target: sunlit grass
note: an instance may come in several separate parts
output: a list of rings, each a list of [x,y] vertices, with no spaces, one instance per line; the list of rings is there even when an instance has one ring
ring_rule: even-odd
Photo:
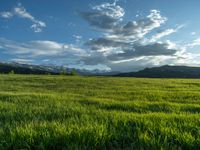
[[[40,76],[6,75],[0,75],[0,149],[84,149],[165,149],[200,149],[200,80],[194,79],[147,79],[125,78],[99,77]]]

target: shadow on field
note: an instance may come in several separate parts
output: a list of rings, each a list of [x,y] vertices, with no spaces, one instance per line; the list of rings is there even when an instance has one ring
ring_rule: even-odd
[[[106,103],[95,101],[83,100],[85,101],[80,101],[78,102],[82,105],[89,106],[93,106],[100,109],[110,111],[120,111],[136,113],[151,113],[149,112],[155,113],[159,113],[157,112],[164,113],[177,113],[179,114],[183,112],[186,113],[200,113],[200,106],[194,105],[186,105],[180,104],[174,105],[167,103],[126,103],[126,104],[122,102],[123,103]]]
[[[200,107],[192,107],[188,106],[188,107],[181,108],[180,111],[185,112],[198,113],[200,113]]]
[[[92,106],[98,107],[97,108],[109,111],[118,111],[131,112],[140,113],[157,112],[161,112],[170,113],[174,111],[169,107],[163,106],[161,106],[157,104],[152,104],[144,106],[134,105],[122,104],[124,103],[120,104],[115,104],[109,103],[111,104],[102,103],[95,101],[88,101],[84,100],[86,101],[81,101],[79,102],[83,105]]]

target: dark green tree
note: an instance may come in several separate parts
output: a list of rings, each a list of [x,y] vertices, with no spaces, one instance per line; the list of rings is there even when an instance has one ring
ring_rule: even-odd
[[[78,74],[76,70],[74,68],[71,72],[72,77],[73,76],[77,76]]]
[[[11,74],[15,74],[14,70],[12,70],[8,73]]]
[[[62,69],[60,72],[60,75],[67,75],[67,73],[66,69]]]

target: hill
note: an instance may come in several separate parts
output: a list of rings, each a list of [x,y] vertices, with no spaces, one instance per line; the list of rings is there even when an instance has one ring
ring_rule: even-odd
[[[151,68],[147,68],[143,70],[136,72],[123,73],[115,75],[115,76],[124,77],[139,77],[156,78],[200,78],[200,67],[196,67],[178,66],[169,66],[168,65],[164,66]]]

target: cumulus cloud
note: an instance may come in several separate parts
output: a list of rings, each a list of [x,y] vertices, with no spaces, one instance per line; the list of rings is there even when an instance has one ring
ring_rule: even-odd
[[[45,22],[38,20],[32,15],[28,12],[27,11],[21,4],[17,4],[19,5],[13,9],[13,10],[9,12],[10,11],[5,12],[1,12],[0,15],[1,17],[6,18],[6,19],[11,18],[15,16],[29,20],[33,23],[31,26],[31,27],[34,31],[35,32],[41,32],[44,27],[46,27],[46,26]]]
[[[125,12],[123,8],[117,5],[116,4],[116,3],[111,4],[109,3],[103,3],[103,4],[92,7],[93,12],[81,12],[80,14],[83,18],[89,22],[89,24],[93,26],[98,28],[103,29],[111,30],[118,25],[121,20],[122,22],[122,17],[124,16]]]
[[[91,39],[84,44],[90,49],[88,56],[82,58],[82,60],[86,65],[105,64],[113,70],[120,71],[130,71],[137,70],[140,65],[140,69],[144,67],[151,66],[158,64],[164,64],[169,62],[169,60],[175,60],[179,61],[185,58],[179,56],[185,54],[185,49],[178,46],[174,43],[168,40],[159,42],[157,41],[166,36],[176,32],[183,27],[182,25],[174,28],[164,30],[160,32],[154,33],[150,39],[147,35],[153,31],[159,29],[169,19],[163,16],[159,10],[150,10],[149,14],[142,18],[137,18],[137,20],[132,20],[125,22],[123,19],[125,15],[125,10],[115,2],[111,4],[105,3],[92,7],[91,11],[81,13],[81,16],[92,26],[99,29],[103,36],[98,38]],[[155,61],[160,62],[155,64]]]
[[[99,28],[103,30],[103,32],[109,33],[107,37],[118,40],[129,40],[133,41],[134,40],[138,40],[148,33],[152,30],[159,27],[167,21],[166,17],[161,16],[160,11],[156,10],[151,10],[149,15],[146,16],[146,18],[143,18],[136,21],[130,21],[124,24],[122,21],[125,14],[125,10],[121,7],[115,3],[111,4],[107,3],[103,3],[103,4],[92,7],[93,11],[89,12],[83,12],[79,14],[85,19],[85,20],[89,22],[89,24],[97,28]]]
[[[154,29],[155,29],[159,27],[167,21],[166,17],[161,16],[160,11],[156,10],[151,10],[149,14],[144,18],[134,21],[129,21],[126,23],[122,22],[124,17],[125,13],[124,9],[119,6],[115,3],[111,4],[107,3],[106,3],[93,7],[94,11],[88,12],[82,12],[81,15],[85,20],[89,22],[89,24],[98,28],[102,29],[102,33],[103,31],[105,35],[106,33],[106,38],[117,41],[123,41],[130,42],[137,41],[141,39],[147,34]],[[156,35],[159,36],[161,35]]]

